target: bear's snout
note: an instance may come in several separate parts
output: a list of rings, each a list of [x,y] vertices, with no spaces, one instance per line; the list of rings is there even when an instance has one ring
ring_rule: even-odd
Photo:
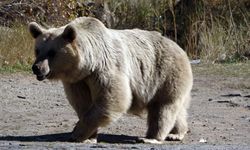
[[[40,69],[38,68],[40,68],[37,64],[33,64],[32,68],[33,74],[36,74],[34,75],[40,74]]]
[[[41,61],[33,64],[32,69],[33,73],[37,76],[37,80],[41,81],[45,79],[48,75],[50,71],[48,64],[48,60],[43,60],[45,61]]]

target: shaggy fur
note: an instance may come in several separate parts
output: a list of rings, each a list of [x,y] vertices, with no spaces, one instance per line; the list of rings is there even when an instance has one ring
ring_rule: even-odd
[[[61,80],[64,86],[65,92],[70,103],[76,112],[79,118],[78,122],[72,133],[71,140],[82,142],[90,138],[96,137],[98,127],[104,126],[118,119],[125,113],[129,112],[137,115],[146,109],[148,113],[148,130],[145,138],[141,138],[142,141],[148,143],[160,143],[167,138],[174,140],[182,140],[188,129],[187,122],[187,110],[190,99],[190,94],[193,82],[191,67],[187,55],[176,43],[165,37],[161,36],[158,32],[135,29],[131,30],[115,30],[106,28],[99,20],[89,17],[83,17],[74,20],[67,25],[59,28],[44,29],[34,22],[29,24],[29,29],[32,35],[36,40],[35,46],[36,60],[32,68],[38,80],[50,79]]]

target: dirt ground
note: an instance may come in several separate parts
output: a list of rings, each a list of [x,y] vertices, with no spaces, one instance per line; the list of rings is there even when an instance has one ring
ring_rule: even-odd
[[[247,73],[245,76],[237,75],[227,76],[223,73],[215,73],[211,75],[211,73],[203,71],[205,67],[201,66],[203,70],[198,67],[194,68],[194,86],[192,92],[192,102],[189,111],[189,125],[190,131],[183,141],[167,141],[162,145],[136,144],[137,137],[143,137],[146,131],[146,123],[145,119],[130,115],[126,115],[116,122],[105,128],[100,129],[98,139],[98,144],[84,144],[64,142],[70,134],[70,133],[78,119],[66,98],[61,83],[46,81],[40,82],[36,80],[34,76],[28,73],[17,73],[13,74],[5,73],[0,74],[0,149],[53,149],[55,148],[92,149],[166,149],[250,149],[250,78]]]

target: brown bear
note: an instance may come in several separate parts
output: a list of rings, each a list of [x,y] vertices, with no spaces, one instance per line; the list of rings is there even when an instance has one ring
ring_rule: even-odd
[[[62,27],[46,29],[33,22],[29,24],[29,29],[31,34],[35,39],[35,53],[36,59],[32,67],[34,73],[40,81],[45,79],[62,81],[67,98],[79,117],[79,119],[72,133],[71,141],[83,142],[89,139],[95,139],[97,135],[97,129],[117,120],[125,113],[130,112],[134,114],[140,114],[143,110],[147,110],[147,120],[148,128],[145,139],[141,137],[139,141],[147,143],[162,143],[166,138],[174,140],[182,140],[188,130],[187,119],[187,110],[190,99],[190,94],[193,83],[193,77],[189,60],[185,52],[174,42],[155,31],[146,31],[138,29],[126,30],[116,30],[106,28],[103,23],[94,18],[88,17],[80,17]]]

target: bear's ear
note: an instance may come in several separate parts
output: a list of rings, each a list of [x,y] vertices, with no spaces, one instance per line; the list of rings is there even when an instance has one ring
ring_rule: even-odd
[[[36,38],[43,33],[43,29],[35,22],[31,22],[28,27],[29,27],[29,30],[33,38]]]
[[[64,31],[62,35],[62,36],[66,41],[70,42],[70,43],[74,41],[76,37],[76,30],[72,25],[68,25],[64,30]]]

